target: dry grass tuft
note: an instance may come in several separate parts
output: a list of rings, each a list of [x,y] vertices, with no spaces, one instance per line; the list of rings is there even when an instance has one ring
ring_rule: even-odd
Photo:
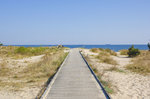
[[[91,49],[90,50],[90,51],[95,53],[99,53],[101,51],[97,48],[93,48]]]
[[[98,71],[97,67],[91,64],[90,65],[90,66],[100,81],[106,91],[106,92],[111,94],[114,93],[114,90],[113,90],[111,81],[102,79],[102,78],[105,73],[104,71],[102,72]],[[88,63],[92,63],[91,62],[88,56],[84,56]]]
[[[97,48],[93,48],[91,49],[90,50],[90,51],[96,53],[105,52],[111,55],[117,56],[117,53],[112,50],[108,49]]]
[[[150,52],[148,51],[141,51],[141,54],[138,56],[134,58],[133,57],[132,64],[127,65],[126,68],[134,72],[136,72],[142,74],[146,74],[150,73]]]
[[[29,64],[25,67],[21,68],[21,67],[10,68],[7,63],[7,61],[2,61],[0,65],[0,89],[4,88],[6,87],[11,89],[15,91],[17,91],[24,87],[29,87],[36,86],[41,87],[41,85],[45,82],[51,77],[55,74],[60,65],[63,61],[67,55],[69,53],[64,53],[64,49],[62,48],[46,48],[46,50],[42,52],[38,52],[40,53],[39,54],[45,54],[45,56],[39,61],[35,63]],[[1,52],[4,52],[4,49],[7,53],[6,54],[7,55],[9,51],[10,53],[11,51],[13,52],[20,47],[5,47],[4,46],[3,51],[0,51]],[[23,54],[18,53],[14,52],[16,53],[12,53],[11,55],[19,55],[17,54],[24,56],[37,55],[38,53],[34,54],[26,54],[31,52],[27,52]],[[5,53],[0,53],[3,54]],[[26,61],[25,62],[26,64]],[[7,79],[4,79],[5,78]]]
[[[111,58],[109,53],[105,52],[100,52],[98,56],[97,54],[96,58],[100,60],[100,62],[107,63],[108,64],[117,65],[117,62],[112,58]]]
[[[32,64],[27,67],[21,72],[20,73],[20,77],[19,75],[18,79],[23,79],[27,81],[29,83],[34,82],[38,83],[36,82],[42,82],[46,80],[50,77],[54,75],[55,71],[56,72],[60,65],[63,61],[65,58],[67,54],[62,51],[60,51],[56,53],[52,55],[53,54],[46,54],[40,62]]]
[[[121,56],[122,55],[128,55],[128,50],[124,49],[123,50],[119,50]]]
[[[111,55],[117,56],[115,55],[117,55],[116,52],[113,51],[109,49],[95,48],[91,49],[92,53],[93,52],[99,53],[100,54],[95,57],[101,61],[99,62],[107,63],[108,64],[117,65],[117,63],[115,60],[114,61],[112,57],[111,59]]]
[[[108,49],[103,50],[111,55],[116,56],[117,56],[117,53],[112,50]]]
[[[7,67],[7,63],[8,64],[6,60],[3,60],[0,64],[0,76],[8,76],[10,74],[11,70],[11,69]]]
[[[126,72],[118,68],[114,65],[115,66],[109,67],[111,68],[104,70],[107,71],[113,71],[125,73]]]

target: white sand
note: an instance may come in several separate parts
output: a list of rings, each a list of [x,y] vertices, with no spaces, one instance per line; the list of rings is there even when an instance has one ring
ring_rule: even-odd
[[[40,88],[25,88],[23,89],[21,90],[23,91],[14,91],[4,90],[0,91],[0,99],[35,99],[35,98],[40,90]]]

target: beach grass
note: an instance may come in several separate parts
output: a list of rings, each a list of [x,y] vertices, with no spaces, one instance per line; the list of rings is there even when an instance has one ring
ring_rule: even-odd
[[[146,74],[150,73],[150,51],[141,51],[141,54],[139,56],[135,57],[132,59],[132,63],[126,66],[126,69],[130,70],[134,72],[142,74]]]
[[[116,56],[117,56],[117,53],[110,49],[106,49],[98,48],[94,48],[90,49],[90,51],[96,53],[105,52],[111,55]]]
[[[94,48],[90,49],[91,52],[98,53],[100,50],[97,48]]]
[[[100,54],[95,57],[100,60],[100,62],[114,65],[117,65],[117,62],[111,57],[109,53],[104,51],[105,52],[100,52],[98,53]]]
[[[120,50],[119,49],[120,55],[128,55],[128,50],[124,49]]]
[[[100,81],[107,93],[113,94],[114,92],[114,90],[113,90],[111,81],[106,80],[102,79],[103,75],[104,75],[105,71],[102,72],[98,71],[97,67],[91,64],[91,62],[88,56],[84,56],[84,57],[87,61],[92,69],[96,75],[97,77]]]
[[[1,58],[2,57],[10,57],[16,59],[20,59],[25,57],[29,57],[33,56],[40,55],[48,53],[54,52],[54,53],[59,50],[57,47],[25,47],[11,46],[1,46],[0,51]]]
[[[116,56],[117,56],[117,53],[109,49],[95,48],[93,48],[89,50],[92,52],[97,53],[99,54],[95,56],[97,57],[96,58],[100,60],[100,62],[114,65],[117,65],[117,62],[111,57],[111,55]]]
[[[120,69],[116,66],[115,65],[107,69],[104,70],[107,71],[113,71],[118,72],[125,73],[125,71]]]
[[[58,48],[54,47],[50,48],[25,48],[25,49],[21,47],[15,47],[12,46],[7,48],[8,47],[3,48],[3,51],[1,51],[2,53],[5,49],[6,53],[4,54],[9,54],[9,52],[14,52],[9,56],[12,57],[11,55],[17,55],[19,54],[26,57],[27,56],[31,56],[44,54],[44,55],[40,61],[29,64],[23,68],[24,67],[11,67],[11,68],[7,65],[7,61],[2,61],[0,64],[0,89],[7,87],[12,90],[15,91],[17,91],[21,89],[22,88],[30,86],[30,87],[34,86],[38,86],[41,87],[43,83],[44,82],[45,82],[56,73],[57,70],[61,64],[64,60],[68,53],[66,53],[64,52],[64,48]],[[21,51],[20,49],[21,48]]]

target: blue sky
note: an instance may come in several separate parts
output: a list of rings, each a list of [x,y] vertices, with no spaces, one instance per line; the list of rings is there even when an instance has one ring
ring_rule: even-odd
[[[0,41],[5,44],[146,44],[150,39],[150,0],[0,0]]]

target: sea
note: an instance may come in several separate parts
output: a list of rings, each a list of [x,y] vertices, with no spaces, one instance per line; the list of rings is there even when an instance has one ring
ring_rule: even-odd
[[[94,48],[99,48],[110,49],[116,52],[123,49],[128,49],[133,45],[113,45],[108,44],[104,45],[63,45],[64,47],[73,48],[85,48],[89,49]],[[17,46],[32,47],[45,47],[58,46],[56,45],[11,45],[12,46]],[[134,47],[139,49],[142,50],[148,50],[148,49],[147,45],[134,45]],[[5,45],[5,46],[9,46],[9,45]]]

